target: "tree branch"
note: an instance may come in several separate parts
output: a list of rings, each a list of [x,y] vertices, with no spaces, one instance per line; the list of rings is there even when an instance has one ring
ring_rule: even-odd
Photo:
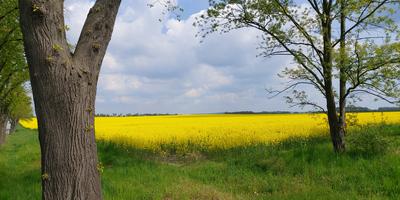
[[[17,6],[11,9],[1,16],[0,17],[0,22],[6,17],[13,12],[18,10],[18,7]]]
[[[315,103],[311,102],[295,102],[291,104],[294,104],[289,107],[293,107],[300,106],[302,107],[307,106],[311,106],[320,110],[321,112],[326,113],[326,110],[321,106]]]
[[[6,35],[4,39],[0,44],[0,49],[2,49],[5,44],[10,41],[9,38],[12,34],[17,28],[18,27],[15,27],[9,31]]]
[[[319,48],[318,49],[314,43],[314,41],[311,36],[296,20],[293,16],[288,13],[286,9],[279,1],[280,0],[274,0],[282,10],[283,14],[287,17],[289,18],[289,19],[308,41],[310,44],[310,45],[318,55],[320,58],[321,60],[322,58],[322,52]]]
[[[387,98],[380,94],[376,93],[376,92],[371,90],[371,91],[364,89],[356,89],[358,90],[353,90],[353,92],[365,93],[376,97],[385,101],[389,103],[394,104],[400,103],[400,100],[391,100]]]
[[[252,27],[260,30],[272,36],[278,43],[282,45],[283,48],[287,51],[298,61],[301,66],[313,76],[321,87],[324,87],[324,83],[321,82],[318,75],[303,62],[302,62],[300,57],[299,59],[299,54],[288,47],[283,40],[267,29],[256,22],[252,21],[248,21],[247,24]],[[312,62],[309,63],[312,64]]]
[[[82,60],[86,61],[88,65],[95,66],[89,69],[88,66],[83,66],[88,68],[81,69],[85,72],[93,72],[93,74],[97,76],[101,66],[102,61],[111,38],[116,18],[121,1],[122,0],[97,0],[94,6],[90,10],[80,35],[76,49],[74,53],[74,60]]]
[[[367,19],[371,16],[380,8],[385,4],[389,1],[388,0],[384,0],[378,4],[374,9],[365,16],[364,17],[362,16],[367,8],[373,3],[369,2],[369,4],[367,6],[359,16],[358,19],[353,26],[352,26],[347,30],[345,31],[344,35],[346,35],[356,28],[357,27]],[[340,38],[335,42],[333,43],[332,47],[334,47],[338,44],[339,44],[342,39]]]
[[[291,89],[293,89],[297,87],[299,85],[311,85],[316,86],[312,83],[308,82],[298,82],[294,83],[288,86],[281,90],[272,90],[266,89],[267,93],[271,94],[272,96],[269,97],[269,99],[273,98],[280,95],[281,94]]]

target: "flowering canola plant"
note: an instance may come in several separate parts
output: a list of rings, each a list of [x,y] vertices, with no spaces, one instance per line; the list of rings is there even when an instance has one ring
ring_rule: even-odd
[[[142,149],[146,149],[154,151],[161,151],[172,148],[178,151],[186,151],[193,148],[206,150],[215,149],[226,149],[234,147],[265,143],[270,143],[277,142],[292,137],[306,137],[321,134],[326,134],[327,128],[326,117],[322,114],[254,114],[250,115],[232,114],[199,114],[197,115],[179,115],[157,116],[117,117],[96,117],[95,121],[96,139],[101,140],[108,141],[122,145]],[[379,123],[385,123],[389,124],[400,123],[400,112],[371,112],[367,113],[349,114],[351,119],[356,119],[356,124],[361,125]],[[25,128],[37,129],[37,120],[35,118],[28,120],[21,120],[20,123]]]

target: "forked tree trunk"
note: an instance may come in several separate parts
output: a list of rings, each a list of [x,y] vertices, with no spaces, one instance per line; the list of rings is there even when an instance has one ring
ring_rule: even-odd
[[[345,133],[345,128],[344,123],[342,123],[337,114],[335,103],[334,99],[333,94],[328,92],[328,93],[330,97],[327,96],[328,124],[329,124],[331,140],[333,145],[333,148],[336,153],[341,153],[345,151],[345,139],[344,141]]]
[[[4,144],[6,140],[7,119],[6,115],[0,113],[0,146]]]
[[[30,71],[31,82],[36,112],[38,120],[39,137],[41,150],[42,176],[42,198],[46,200],[98,200],[102,199],[97,153],[94,130],[95,102],[97,82],[101,64],[110,40],[119,6],[121,0],[97,0],[95,4],[89,13],[74,53],[70,52],[67,42],[64,27],[63,0],[44,1],[40,0],[19,0],[21,23],[24,40],[25,49]]]
[[[337,153],[341,153],[345,151],[345,128],[339,123],[330,122],[329,124],[330,126],[330,133],[333,146],[335,152]]]
[[[331,141],[332,141],[334,151],[337,153],[341,153],[345,151],[345,142],[344,138],[345,134],[345,129],[344,124],[340,121],[338,116],[337,113],[335,104],[333,90],[328,91],[327,89],[327,94],[326,98],[327,102],[327,108],[328,122],[330,130]]]
[[[323,73],[324,73],[325,88],[325,93],[327,108],[327,114],[330,131],[330,134],[333,146],[335,152],[340,153],[345,151],[345,147],[344,134],[343,129],[340,128],[339,124],[339,120],[336,109],[335,96],[333,88],[333,80],[332,82],[333,74],[332,72],[333,68],[333,52],[331,40],[332,38],[332,25],[330,15],[331,17],[331,9],[328,5],[326,1],[324,1],[323,11],[326,18],[322,24],[322,29],[324,45],[323,52],[324,52],[323,61],[324,69]]]

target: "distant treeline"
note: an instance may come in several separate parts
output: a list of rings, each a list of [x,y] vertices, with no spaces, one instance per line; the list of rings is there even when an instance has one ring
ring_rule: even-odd
[[[371,109],[367,107],[358,107],[352,106],[350,107],[346,107],[346,111],[349,112],[383,112],[396,111],[400,111],[400,107],[381,107],[377,109]],[[306,113],[321,113],[319,112],[315,112],[311,111],[307,112],[298,112],[280,111],[263,111],[259,112],[247,111],[238,111],[236,112],[225,112],[222,114],[287,114]]]
[[[400,111],[400,107],[382,107],[377,110],[379,111]]]
[[[133,113],[121,114],[114,113],[112,114],[106,114],[100,113],[95,115],[98,117],[123,117],[140,116],[158,116],[175,115],[179,115],[177,114],[161,113],[146,113],[142,114],[138,113],[131,114]]]
[[[247,111],[236,111],[234,112],[225,112],[222,114],[290,114],[299,113],[301,112],[297,112],[281,111],[263,111],[259,112]]]
[[[381,107],[377,109],[371,109],[367,107],[360,107],[352,106],[350,107],[346,107],[346,111],[349,112],[379,112],[396,111],[400,111],[400,107]],[[311,112],[313,111],[307,112],[298,112],[280,111],[263,111],[259,112],[247,111],[237,111],[235,112],[225,112],[222,114],[287,114],[306,113],[320,113],[318,112]]]
[[[378,112],[395,111],[400,111],[400,107],[381,107],[377,109],[371,109],[367,107],[357,107],[353,106],[351,107],[346,107],[346,110],[349,112]]]
[[[346,107],[346,111],[349,112],[385,112],[396,111],[400,111],[400,107],[381,107],[377,109],[371,109],[367,107],[358,107],[352,106],[350,107]],[[137,113],[119,114],[115,113],[111,114],[107,114],[99,113],[101,114],[96,114],[96,116],[101,117],[121,117],[142,116],[162,116],[175,115],[179,115],[176,113],[143,113],[145,114]],[[311,112],[313,111],[305,112],[300,112],[280,111],[263,111],[259,112],[249,111],[235,111],[233,112],[213,113],[216,114],[289,114],[310,113],[320,113],[318,112]]]

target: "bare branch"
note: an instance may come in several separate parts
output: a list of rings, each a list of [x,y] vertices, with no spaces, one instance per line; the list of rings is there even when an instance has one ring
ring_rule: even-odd
[[[292,103],[294,104],[289,107],[294,107],[298,106],[303,107],[307,106],[311,106],[319,110],[324,113],[327,113],[325,109],[321,106],[315,103],[311,102],[299,102],[295,103]]]
[[[389,103],[394,104],[400,103],[400,100],[391,100],[388,98],[380,94],[379,94],[375,91],[371,91],[364,89],[356,89],[358,90],[353,90],[353,92],[365,93],[376,97]]]
[[[302,85],[311,85],[316,86],[312,83],[308,82],[298,82],[294,83],[288,86],[281,90],[272,90],[266,89],[267,92],[273,96],[268,97],[270,98],[269,99],[273,98],[280,95],[281,94],[291,89],[295,89],[297,86]]]

